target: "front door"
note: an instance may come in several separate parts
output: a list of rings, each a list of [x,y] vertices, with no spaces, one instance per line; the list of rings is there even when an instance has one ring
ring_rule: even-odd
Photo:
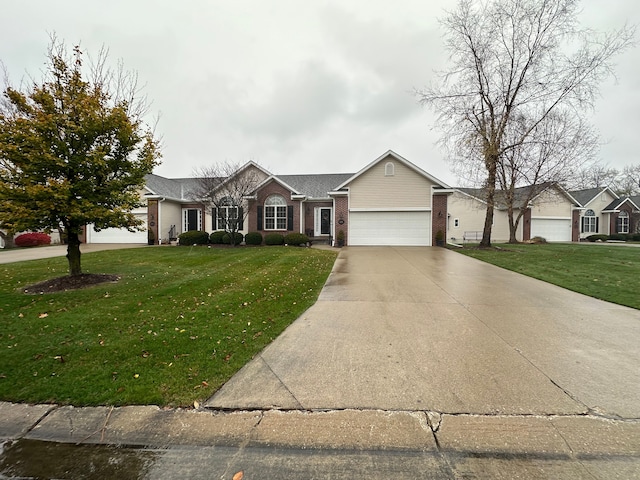
[[[326,236],[331,234],[331,227],[332,207],[320,207],[315,210],[316,215],[315,216],[315,229],[314,236]]]

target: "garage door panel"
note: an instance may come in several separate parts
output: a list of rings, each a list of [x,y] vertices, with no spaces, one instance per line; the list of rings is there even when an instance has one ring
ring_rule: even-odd
[[[92,224],[87,227],[87,243],[129,243],[134,244],[147,243],[147,230],[131,232],[123,228],[109,228],[103,229],[98,232],[94,231]],[[143,221],[143,228],[145,228],[147,223],[147,218],[146,214],[136,214],[136,218]]]
[[[400,211],[398,212],[351,212],[349,218],[349,244],[355,246],[395,245],[416,246],[427,246],[431,244],[430,226],[431,220],[430,212],[412,212]]]
[[[542,237],[551,242],[558,241],[571,241],[571,219],[532,219],[531,224],[531,237],[535,237],[537,236]]]

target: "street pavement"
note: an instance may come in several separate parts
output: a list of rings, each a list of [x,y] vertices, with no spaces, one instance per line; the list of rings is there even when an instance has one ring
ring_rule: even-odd
[[[574,478],[579,479],[640,478],[640,311],[586,297],[440,248],[364,247],[342,249],[317,303],[206,402],[193,409],[162,409],[153,406],[78,408],[68,406],[0,404],[0,478],[234,478],[307,478]]]

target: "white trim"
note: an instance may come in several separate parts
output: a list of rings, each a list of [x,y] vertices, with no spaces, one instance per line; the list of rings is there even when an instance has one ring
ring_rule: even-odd
[[[416,211],[423,211],[428,212],[432,211],[432,207],[390,207],[388,208],[349,208],[349,212],[395,212]]]
[[[183,207],[182,210],[182,231],[183,233],[188,231],[188,210],[195,210],[198,212],[197,217],[197,231],[203,231],[203,213],[201,208]]]
[[[414,164],[391,150],[389,150],[373,161],[336,188],[336,190],[340,190],[387,157],[391,157],[430,181],[446,188],[452,188],[443,182],[429,174]]]
[[[554,216],[532,216],[531,219],[550,220],[572,220],[572,217]]]
[[[303,194],[289,185],[285,182],[281,180],[275,175],[271,175],[262,182],[255,187],[253,191],[256,192],[266,185],[272,180],[276,182],[281,186],[291,192],[292,200],[294,195],[298,195],[305,196]]]
[[[322,206],[314,207],[314,226],[313,224],[314,237],[326,237],[330,236],[333,229],[333,219],[334,211],[333,207]],[[329,216],[329,221],[330,223],[329,228],[329,232],[325,234],[321,233],[321,213],[324,208],[330,211]]]

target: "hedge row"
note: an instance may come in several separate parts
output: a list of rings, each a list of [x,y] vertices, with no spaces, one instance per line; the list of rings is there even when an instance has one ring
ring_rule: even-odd
[[[179,245],[204,245],[208,244],[219,245],[226,244],[228,245],[232,243],[231,235],[224,231],[217,231],[210,234],[210,235],[203,231],[190,231],[182,233],[178,237]],[[309,240],[308,236],[298,233],[291,233],[284,235],[277,233],[270,233],[265,235],[264,242],[267,245],[290,245],[295,246],[308,244]],[[247,245],[261,245],[263,242],[263,235],[259,232],[250,232],[245,236],[238,232],[235,233],[235,245],[239,245],[244,240]]]
[[[602,234],[596,234],[586,237],[586,241],[587,240],[591,242],[612,240],[617,241],[640,241],[640,233],[633,234],[614,234],[610,235]]]

